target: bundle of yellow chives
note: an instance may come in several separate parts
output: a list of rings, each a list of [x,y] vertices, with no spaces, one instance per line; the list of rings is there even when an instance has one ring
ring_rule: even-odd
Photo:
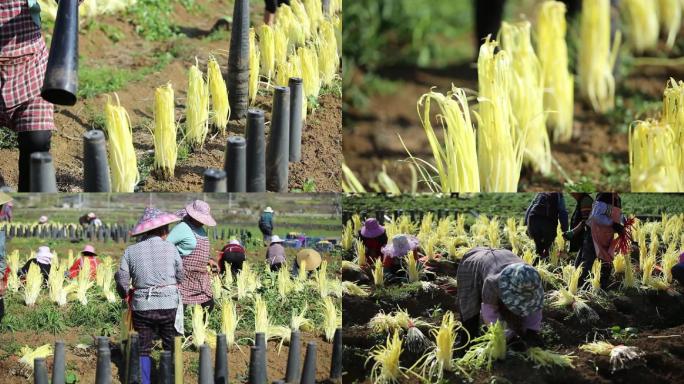
[[[177,158],[177,153],[174,94],[171,83],[157,88],[155,92],[154,125],[153,135],[155,151],[154,167],[159,177],[166,179],[173,177]]]
[[[116,105],[111,103],[111,97],[107,96],[107,102],[105,106],[105,127],[109,141],[108,147],[109,153],[109,163],[111,171],[111,182],[112,192],[133,192],[135,187],[139,180],[139,176],[135,151],[133,146],[132,133],[129,117],[125,109],[121,106],[117,95],[115,93],[116,101]]]
[[[280,28],[276,27],[274,30],[274,66],[273,70],[275,71],[275,65],[286,61],[288,56],[288,38],[286,34]]]
[[[197,64],[189,68],[188,89],[186,101],[186,137],[189,143],[194,149],[198,149],[202,148],[208,132],[209,115],[208,112],[209,101],[207,85],[204,80],[203,75]]]
[[[509,89],[512,109],[517,122],[520,136],[526,136],[524,156],[524,162],[531,165],[535,171],[548,175],[551,171],[551,157],[550,144],[545,122],[545,116],[543,102],[544,92],[541,65],[533,49],[531,39],[531,24],[526,21],[520,23],[512,24],[503,21],[501,29],[501,41],[502,49],[510,53],[512,65],[512,85]]]
[[[334,20],[333,18],[333,22],[335,29],[335,34],[337,43],[338,51],[338,55],[342,55],[342,18],[338,16],[335,16]]]
[[[259,50],[261,55],[260,74],[270,79],[275,69],[275,51],[274,32],[272,27],[266,24],[263,24],[259,32]]]
[[[304,0],[304,6],[310,22],[310,34],[315,35],[317,31],[321,21],[324,19],[322,11],[322,4],[321,0]]]
[[[428,139],[435,161],[435,166],[439,179],[438,187],[443,193],[466,192],[480,192],[480,181],[475,134],[471,120],[467,99],[463,89],[452,87],[452,91],[445,96],[441,93],[431,92],[422,96],[418,102],[418,113]],[[430,114],[431,106],[431,99],[437,102],[441,114],[437,116],[443,128],[443,147],[432,126]],[[423,175],[425,180],[430,184],[432,180]],[[423,106],[423,114],[420,113],[421,106]]]
[[[249,33],[250,56],[249,73],[249,81],[248,92],[250,100],[250,104],[254,105],[258,91],[259,80],[260,58],[260,52],[256,44],[256,39],[255,32],[254,28],[250,28]]]
[[[343,8],[342,4],[342,0],[331,0],[330,3],[330,13],[332,14],[341,13]]]
[[[612,110],[614,106],[615,82],[612,70],[617,56],[621,38],[620,31],[617,32],[611,51],[610,34],[610,5],[609,0],[583,0],[580,24],[580,42],[578,56],[578,72],[579,86],[582,97],[588,100],[595,111],[603,113]]]
[[[675,192],[684,190],[684,184],[681,179],[682,171],[679,167],[682,149],[677,143],[678,139],[670,126],[655,120],[637,121],[631,126],[629,135],[630,171],[631,186],[633,192]]]
[[[281,31],[287,35],[288,43],[288,51],[295,51],[297,47],[304,46],[306,38],[303,25],[300,22],[298,18],[293,11],[292,7],[284,6],[279,9],[279,14],[276,23],[276,29]]]
[[[478,60],[479,106],[478,131],[477,135],[478,149],[478,162],[480,177],[481,190],[485,192],[516,192],[522,166],[525,137],[520,135],[511,109],[510,94],[512,71],[510,56],[506,51],[502,50],[495,54],[497,42],[488,40],[481,46]]]
[[[301,65],[301,75],[302,75],[305,98],[313,97],[314,99],[318,99],[321,86],[321,82],[318,61],[315,49],[307,47],[301,47],[297,50]]]
[[[663,122],[669,125],[674,132],[674,136],[676,139],[675,146],[678,148],[684,148],[684,82],[670,79],[667,84],[664,94],[662,118]],[[678,151],[677,153],[679,157],[677,166],[680,171],[680,179],[684,183],[684,152]],[[684,191],[683,188],[678,191]]]
[[[682,16],[682,9],[683,3],[678,0],[659,0],[658,5],[658,11],[660,22],[664,31],[667,35],[667,39],[666,43],[669,49],[673,48],[676,38],[681,26]]]
[[[310,19],[306,9],[303,3],[299,0],[292,0],[290,5],[294,15],[295,15],[301,28],[305,41],[311,36],[312,27],[312,23]]]
[[[659,36],[658,1],[650,0],[622,0],[620,4],[629,25],[629,32],[628,36],[633,51],[637,53],[641,53],[647,50],[655,49],[657,45]]]
[[[366,193],[366,190],[350,168],[345,164],[343,162],[341,166],[343,174],[342,185],[343,191],[347,193]]]
[[[568,69],[568,60],[567,45],[565,40],[567,28],[565,16],[566,8],[564,3],[557,1],[547,1],[541,4],[537,22],[537,51],[541,64],[545,91],[544,96],[544,109],[549,112],[547,119],[547,126],[552,130],[554,142],[560,143],[569,141],[572,136],[574,104],[574,80]]]
[[[228,120],[230,116],[230,108],[228,100],[228,94],[226,85],[221,72],[220,67],[216,59],[212,55],[209,59],[207,72],[208,86],[210,91],[213,113],[213,123],[223,135],[226,129]]]
[[[321,76],[321,80],[324,85],[331,84],[337,74],[338,70],[339,61],[337,42],[335,35],[334,25],[328,20],[324,20],[321,24],[321,29],[318,41],[318,53],[319,67]]]

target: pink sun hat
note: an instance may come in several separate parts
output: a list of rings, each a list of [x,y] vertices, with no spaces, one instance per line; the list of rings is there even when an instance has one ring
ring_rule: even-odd
[[[146,207],[142,216],[131,232],[131,236],[137,236],[149,231],[181,220],[178,216],[170,213],[164,212],[156,208]]]
[[[86,244],[84,248],[81,252],[81,254],[90,254],[94,256],[97,256],[94,246],[93,246],[89,244],[87,246]]]
[[[195,200],[188,204],[184,209],[187,214],[192,218],[203,224],[211,227],[216,226],[216,222],[210,213],[210,208],[209,204],[204,201],[200,200]]]
[[[379,236],[385,233],[385,228],[379,224],[376,218],[368,218],[364,223],[360,231],[362,236],[368,238],[374,238]]]

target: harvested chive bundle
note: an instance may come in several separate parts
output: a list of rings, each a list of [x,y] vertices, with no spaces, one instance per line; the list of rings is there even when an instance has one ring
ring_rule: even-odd
[[[208,87],[204,80],[203,75],[197,64],[190,68],[188,76],[188,89],[186,101],[186,138],[190,146],[195,149],[199,149],[203,147],[208,132],[209,114],[209,102]]]
[[[133,192],[139,180],[139,176],[136,156],[132,141],[132,131],[130,125],[130,119],[125,109],[121,106],[117,95],[115,94],[116,100],[116,104],[112,104],[110,96],[107,96],[107,102],[105,106],[105,127],[108,138],[109,163],[111,171],[112,192]]]
[[[212,55],[208,62],[207,76],[208,80],[208,86],[210,90],[213,116],[213,123],[223,135],[225,132],[230,114],[230,109],[226,84],[221,73],[220,67],[216,59]]]
[[[163,179],[168,179],[173,177],[177,158],[177,151],[176,134],[174,92],[170,83],[156,89],[155,94],[154,121],[154,128],[153,132],[155,152],[154,167],[159,177]]]

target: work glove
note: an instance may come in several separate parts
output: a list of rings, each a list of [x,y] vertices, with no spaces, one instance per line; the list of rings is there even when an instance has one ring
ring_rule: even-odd
[[[571,230],[570,230],[563,233],[562,236],[565,240],[571,240],[573,237],[574,236],[574,232]]]

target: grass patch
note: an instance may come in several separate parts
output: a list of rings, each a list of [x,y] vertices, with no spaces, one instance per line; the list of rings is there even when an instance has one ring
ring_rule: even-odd
[[[16,132],[8,128],[4,127],[0,127],[0,149],[12,149],[18,147],[17,134]]]
[[[148,40],[162,41],[170,39],[177,35],[177,28],[171,24],[172,4],[171,0],[138,0],[136,4],[130,9],[130,14],[135,25],[136,32],[142,37]]]

